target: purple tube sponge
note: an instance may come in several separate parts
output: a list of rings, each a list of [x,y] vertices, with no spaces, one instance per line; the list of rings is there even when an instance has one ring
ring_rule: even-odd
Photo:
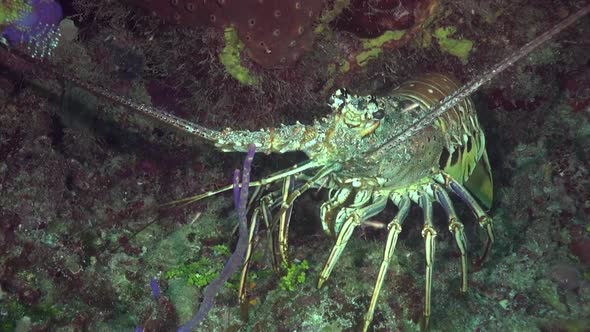
[[[250,173],[252,164],[256,149],[254,144],[250,144],[248,152],[241,173],[242,177],[240,183],[240,172],[237,168],[234,173],[233,183],[234,187],[234,200],[236,204],[236,209],[238,213],[238,233],[239,235],[235,250],[226,263],[218,277],[214,280],[205,288],[202,301],[197,312],[193,318],[184,325],[179,328],[177,332],[190,332],[200,325],[205,319],[213,306],[216,295],[231,276],[243,265],[247,250],[248,244],[248,240],[247,209],[250,181]]]
[[[161,292],[159,285],[158,279],[155,277],[153,277],[150,281],[150,285],[152,290],[152,294],[155,300],[158,300],[160,296]]]
[[[62,8],[60,4],[53,0],[29,0],[28,2],[31,7],[31,10],[21,18],[13,22],[3,31],[2,35],[13,44],[24,43],[28,43],[34,40],[38,40],[42,36],[57,26],[62,18]]]

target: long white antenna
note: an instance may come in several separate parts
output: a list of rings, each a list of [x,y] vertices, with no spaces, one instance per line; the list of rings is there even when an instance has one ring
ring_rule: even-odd
[[[417,132],[429,126],[436,121],[436,119],[470,95],[482,85],[489,81],[510,66],[530,53],[538,47],[575,22],[590,12],[590,3],[573,14],[563,20],[544,33],[540,35],[482,74],[477,76],[452,94],[443,99],[433,110],[398,134],[394,135],[386,140],[383,144],[366,152],[361,158],[369,157],[378,159],[390,149],[400,143],[406,140]]]

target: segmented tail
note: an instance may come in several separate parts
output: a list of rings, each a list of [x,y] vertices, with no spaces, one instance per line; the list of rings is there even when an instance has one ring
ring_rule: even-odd
[[[382,144],[358,157],[365,158],[369,157],[377,159],[386,154],[393,147],[406,140],[417,132],[431,125],[443,114],[454,107],[474,92],[481,86],[495,77],[504,70],[512,65],[516,62],[529,54],[537,48],[590,12],[590,3],[563,20],[544,33],[538,36],[480,75],[478,75],[453,93],[449,95],[435,106],[432,111],[406,128],[404,131],[391,137]]]

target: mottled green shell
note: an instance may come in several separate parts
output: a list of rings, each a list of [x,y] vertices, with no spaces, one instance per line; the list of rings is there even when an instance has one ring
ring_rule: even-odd
[[[439,154],[438,166],[456,180],[465,184],[489,209],[493,198],[493,189],[491,173],[487,154],[485,148],[485,135],[479,123],[474,105],[471,98],[467,98],[441,116],[434,125],[443,141],[443,147]],[[418,104],[421,109],[430,110],[441,100],[459,88],[460,86],[456,80],[446,75],[432,73],[419,76],[414,79],[405,82],[393,92],[392,96],[401,100],[412,101]],[[410,106],[413,104],[406,102],[401,103]]]

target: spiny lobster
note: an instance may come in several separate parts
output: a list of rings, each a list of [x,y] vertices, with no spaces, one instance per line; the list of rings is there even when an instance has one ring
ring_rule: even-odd
[[[148,106],[140,104],[74,77],[67,76],[51,66],[42,64],[43,68],[100,96],[209,142],[225,152],[246,152],[251,144],[266,154],[301,150],[309,157],[307,161],[248,184],[257,188],[253,196],[259,198],[258,206],[251,200],[249,243],[241,276],[239,295],[241,304],[246,302],[246,280],[251,262],[255,231],[262,220],[270,230],[275,266],[288,265],[288,231],[293,204],[300,195],[311,188],[325,188],[329,190],[329,199],[320,206],[320,217],[324,231],[335,239],[335,244],[320,274],[318,288],[327,281],[354,230],[369,218],[383,211],[389,201],[398,207],[398,213],[386,226],[387,238],[383,257],[370,303],[363,324],[363,332],[368,330],[396,243],[412,202],[418,204],[424,212],[423,236],[426,256],[426,277],[424,315],[427,321],[431,311],[431,293],[437,231],[433,224],[433,202],[439,202],[446,214],[449,227],[461,255],[461,292],[467,291],[467,249],[464,226],[457,217],[448,192],[454,193],[469,207],[488,236],[481,260],[486,257],[494,241],[492,220],[480,205],[490,208],[493,196],[492,176],[485,146],[485,137],[469,95],[486,82],[589,12],[590,4],[581,9],[462,87],[451,76],[431,73],[419,76],[402,84],[384,97],[353,95],[338,89],[332,96],[330,102],[333,113],[311,125],[297,124],[251,132],[227,129],[222,131],[211,130]],[[232,189],[228,187],[172,202],[176,204],[190,203]],[[270,188],[277,181],[283,184],[277,189]],[[39,64],[38,59],[28,59]]]

